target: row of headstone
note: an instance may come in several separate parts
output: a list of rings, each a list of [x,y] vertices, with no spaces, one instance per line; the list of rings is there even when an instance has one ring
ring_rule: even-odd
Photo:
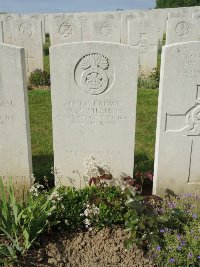
[[[0,42],[24,47],[26,55],[27,77],[35,68],[43,69],[42,45],[45,41],[45,32],[49,31],[52,45],[84,41],[97,41],[127,44],[139,48],[140,53],[139,58],[142,73],[150,73],[157,65],[157,53],[159,41],[161,42],[167,26],[167,37],[166,42],[167,44],[186,41],[200,40],[199,30],[198,32],[200,11],[199,7],[191,8],[167,9],[156,9],[145,11],[138,10],[132,11],[93,13],[76,13],[40,14],[0,14]]]
[[[138,63],[138,49],[131,46],[99,42],[82,42],[55,46],[50,49],[52,86],[53,139],[54,151],[54,166],[56,170],[55,177],[56,184],[80,186],[79,174],[82,178],[84,174],[83,162],[92,155],[104,162],[112,162],[113,176],[118,179],[122,172],[131,177],[134,165],[134,143],[136,110]],[[199,165],[200,121],[200,42],[190,42],[164,46],[162,57],[158,112],[155,158],[155,167],[154,194],[163,195],[167,189],[177,193],[200,192],[200,169]],[[9,180],[12,176],[18,198],[22,195],[23,190],[27,191],[31,183],[31,156],[30,135],[25,72],[25,56],[24,49],[1,44],[0,49],[0,137],[0,175],[6,184]],[[73,171],[78,169],[79,175]],[[9,77],[15,77],[14,81]]]

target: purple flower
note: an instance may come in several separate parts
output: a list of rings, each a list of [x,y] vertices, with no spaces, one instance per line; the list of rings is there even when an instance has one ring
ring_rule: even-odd
[[[180,240],[182,239],[181,235],[177,235],[177,239]]]
[[[188,254],[188,258],[190,258],[191,259],[193,255],[190,251]]]
[[[182,248],[182,246],[178,246],[177,250],[178,248],[179,252]]]
[[[196,214],[194,214],[192,215],[193,219],[197,219],[198,217],[198,215]]]
[[[200,260],[200,256],[199,256],[196,258]]]
[[[166,230],[162,229],[161,228],[160,233],[165,233],[165,231]]]
[[[156,248],[157,251],[160,251],[161,249],[160,245],[159,247],[158,245]]]
[[[172,263],[176,262],[175,261],[175,259],[174,258],[170,258],[169,262]]]
[[[181,243],[181,246],[185,246],[186,244],[185,240],[184,242],[183,240]]]
[[[169,202],[168,204],[169,208],[174,209],[172,208],[176,208],[176,203],[174,202]]]

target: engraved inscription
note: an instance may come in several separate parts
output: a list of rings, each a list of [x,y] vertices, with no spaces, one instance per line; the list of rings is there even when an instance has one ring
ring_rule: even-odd
[[[196,96],[195,105],[191,108],[184,114],[166,114],[166,122],[165,131],[168,133],[177,133],[191,138],[190,153],[190,159],[188,169],[188,183],[193,183],[200,182],[198,176],[199,178],[199,173],[200,169],[199,164],[199,149],[196,148],[199,147],[200,125],[200,87],[198,84],[197,89]]]
[[[75,69],[75,78],[78,85],[87,93],[91,95],[97,95],[101,94],[107,90],[109,85],[109,79],[108,74],[109,66],[110,66],[108,58],[104,56],[97,53],[93,53],[85,56],[79,61]]]
[[[175,30],[177,34],[177,35],[182,37],[188,35],[188,34],[190,31],[190,27],[189,23],[185,21],[182,21],[180,22],[176,25]]]
[[[33,34],[33,28],[31,24],[29,23],[22,23],[19,28],[19,32],[24,36],[27,38],[30,38]]]
[[[180,57],[179,71],[181,75],[183,75],[186,80],[193,80],[197,82],[199,81],[200,77],[200,53],[198,50],[178,49],[178,51],[176,52],[180,53]]]
[[[149,44],[148,44],[147,40],[142,40],[137,44],[139,45],[137,45],[139,49],[139,53],[147,53],[149,48]]]
[[[111,151],[97,150],[79,151],[81,150],[68,149],[70,150],[66,150],[66,154],[68,155],[75,156],[82,156],[86,157],[88,154],[95,155],[106,155],[119,156],[121,153],[121,151],[115,150]]]
[[[101,35],[104,37],[106,37],[110,35],[111,33],[111,25],[106,23],[105,22],[102,26],[101,24],[100,31]]]
[[[61,36],[65,38],[69,38],[73,35],[73,31],[72,26],[70,23],[66,22],[64,23],[62,23],[59,28],[59,32]]]
[[[9,23],[10,23],[13,18],[12,16],[7,16],[5,19],[6,22]]]
[[[61,115],[57,115],[58,119],[65,119],[69,121],[71,125],[78,126],[87,126],[92,125],[101,126],[110,125],[114,126],[115,125],[122,121],[132,120],[133,118],[132,114],[128,115],[122,110],[126,103],[115,100],[90,100],[84,101],[78,100],[66,99],[64,102],[64,113]]]
[[[13,101],[13,100],[4,99],[0,98],[0,127],[5,125],[13,123],[14,119],[15,121],[16,116],[14,110],[15,105]]]

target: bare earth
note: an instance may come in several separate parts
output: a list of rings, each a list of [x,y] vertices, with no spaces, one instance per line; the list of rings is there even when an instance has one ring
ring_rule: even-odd
[[[93,230],[89,232],[74,233],[70,234],[66,233],[52,234],[48,236],[41,238],[40,243],[40,248],[32,250],[21,260],[19,264],[14,266],[27,267],[35,266],[40,267],[45,267],[49,266],[54,267],[130,267],[150,267],[154,266],[150,260],[143,255],[143,252],[134,247],[131,251],[127,251],[124,247],[123,243],[125,238],[125,233],[123,229],[119,228],[105,228],[101,230]]]

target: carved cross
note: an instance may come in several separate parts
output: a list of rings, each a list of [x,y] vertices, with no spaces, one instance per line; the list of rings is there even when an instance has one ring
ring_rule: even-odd
[[[166,132],[176,132],[183,136],[190,137],[191,141],[190,156],[189,168],[188,177],[188,183],[193,182],[200,182],[200,171],[199,152],[200,152],[198,148],[200,144],[200,138],[198,138],[200,135],[200,85],[198,85],[197,88],[196,97],[194,105],[184,114],[166,114],[166,118],[165,129]],[[197,173],[199,173],[199,177],[195,177]]]
[[[140,36],[140,40],[136,46],[139,48],[139,52],[142,54],[148,53],[148,52],[152,51],[156,51],[157,47],[156,44],[150,44],[148,41],[148,37],[147,35],[149,34],[145,33],[141,33]]]
[[[30,55],[28,49],[25,49],[25,57],[26,67],[28,74],[30,71],[30,64],[29,66],[30,62],[30,61],[34,61],[36,59],[34,57]]]

